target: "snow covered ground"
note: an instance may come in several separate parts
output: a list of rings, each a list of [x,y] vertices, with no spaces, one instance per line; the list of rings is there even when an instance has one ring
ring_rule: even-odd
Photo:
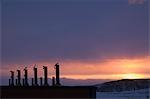
[[[150,89],[143,89],[141,90],[131,91],[117,92],[97,92],[96,95],[97,98],[95,99],[150,99]]]

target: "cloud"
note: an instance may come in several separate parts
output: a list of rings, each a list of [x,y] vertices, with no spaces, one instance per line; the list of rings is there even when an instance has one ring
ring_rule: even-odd
[[[150,74],[149,69],[150,71],[149,62],[149,57],[138,57],[134,59],[126,59],[128,58],[122,59],[108,59],[104,61],[87,62],[79,61],[60,61],[60,69],[61,77],[64,77],[78,79],[76,78],[85,79],[93,78],[98,79],[96,78],[103,79],[119,79],[125,76],[122,75],[132,74],[132,73],[141,75],[144,77],[149,77]],[[19,68],[22,72],[25,66],[26,67],[27,65],[29,72],[29,77],[33,77],[33,69],[35,62],[32,63],[28,64],[22,63],[23,64],[16,63],[18,64],[10,64],[7,66],[6,64],[5,66],[1,68],[1,73],[4,75],[0,75],[4,77],[9,77],[9,71],[11,70],[15,71]],[[43,66],[47,66],[48,68],[48,74],[50,78],[53,76],[55,76],[55,72],[54,65],[56,62],[56,61],[52,62],[37,62],[38,74],[38,75],[40,78],[43,74]]]
[[[128,0],[128,3],[131,5],[140,5],[145,4],[143,3],[147,0]]]
[[[28,63],[39,61],[67,60],[89,61],[100,60],[104,60],[110,58],[132,58],[140,56],[148,56],[148,31],[147,27],[148,23],[147,6],[137,7],[131,8],[119,2],[111,3],[83,3],[48,3],[44,2],[40,4],[35,2],[22,3],[16,2],[10,3],[6,1],[3,5],[3,18],[2,49],[2,60],[3,64]]]

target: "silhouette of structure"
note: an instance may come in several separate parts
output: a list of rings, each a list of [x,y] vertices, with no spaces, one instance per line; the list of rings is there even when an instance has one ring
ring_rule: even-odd
[[[25,86],[25,79],[23,77],[22,82],[22,86]]]
[[[55,77],[52,77],[52,86],[55,86]]]
[[[37,69],[34,65],[34,70],[33,68],[34,72],[34,86],[38,86],[38,78],[37,73]]]
[[[9,84],[10,86],[14,86],[14,71],[10,71],[11,75],[10,79],[11,78],[10,80],[9,78]]]
[[[54,85],[58,86],[62,85],[60,83],[59,70],[59,65],[60,64],[56,63],[54,68],[56,69],[56,84]]]
[[[17,79],[17,86],[21,86],[21,71],[19,70],[16,71],[18,72]]]
[[[1,91],[1,98],[4,99],[29,99],[27,98],[32,99],[96,99],[96,88],[91,86],[58,86],[60,87],[56,86],[57,87],[51,86],[20,86],[22,87],[14,86],[13,87],[7,86],[3,86],[1,87],[0,85]]]
[[[11,76],[9,80],[9,86],[29,86],[28,79],[28,70],[26,66],[23,71],[24,71],[24,78],[21,79],[21,71],[19,70],[17,70],[17,79],[15,79],[16,83],[14,85],[14,73],[13,71],[9,71],[11,72]],[[54,66],[56,74],[54,75],[57,77],[52,77],[52,86],[61,86],[60,80],[60,76],[59,65],[57,62]],[[48,68],[45,66],[43,66],[44,74],[44,78],[41,77],[39,78],[40,82],[40,86],[49,86],[48,81]],[[36,64],[33,69],[34,75],[34,76],[31,80],[32,84],[31,82],[31,86],[39,86],[38,83],[38,71],[36,67]]]
[[[40,86],[43,86],[43,80],[42,79],[44,78],[40,77]]]
[[[27,67],[24,68],[24,74],[25,72],[24,77],[24,86],[29,86],[28,81],[28,74]]]
[[[17,79],[15,79],[15,84],[17,87]]]
[[[43,66],[44,72],[44,86],[48,86],[48,80],[47,73],[48,75],[47,68],[46,66]]]
[[[33,80],[31,82],[33,87],[34,85],[34,78],[30,79]]]
[[[74,98],[80,98],[95,99],[96,97],[96,88],[91,86],[71,86],[73,87],[66,86],[62,86],[60,82],[60,76],[59,65],[57,62],[54,67],[55,69],[56,74],[55,77],[52,77],[52,86],[49,86],[48,81],[48,70],[46,66],[43,66],[44,76],[44,78],[40,77],[40,87],[38,84],[38,72],[36,67],[34,66],[33,70],[34,74],[34,77],[32,78],[32,82],[31,86],[29,85],[28,80],[28,70],[26,66],[24,69],[24,76],[21,80],[21,71],[19,70],[17,70],[17,79],[15,79],[14,72],[12,71],[10,71],[11,75],[9,81],[9,86],[0,86],[1,91],[1,95],[2,99],[9,98],[69,98],[67,99]],[[14,83],[14,78],[16,81],[15,85]]]

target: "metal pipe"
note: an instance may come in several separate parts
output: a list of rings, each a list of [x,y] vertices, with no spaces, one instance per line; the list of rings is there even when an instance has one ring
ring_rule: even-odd
[[[37,78],[38,80],[37,73],[37,69],[38,68],[34,67],[34,85],[37,86],[38,86],[38,81]]]
[[[32,77],[32,86],[34,86],[34,79]]]
[[[55,86],[55,77],[52,77],[52,86]]]
[[[15,79],[16,83],[16,87],[18,85],[18,81],[19,80]]]
[[[43,86],[43,80],[42,82],[43,78],[41,76],[40,79],[40,86]]]
[[[27,67],[24,68],[24,74],[25,72],[24,77],[24,81],[25,79],[24,84],[26,86],[30,85],[28,83],[28,74]]]
[[[62,85],[60,83],[59,70],[59,64],[57,63],[55,64],[56,74],[56,84],[57,86]]]
[[[9,79],[9,86],[11,86],[11,79]]]
[[[10,71],[11,73],[10,85],[13,86],[14,86],[14,71]]]
[[[47,73],[48,75],[47,67],[45,66],[43,66],[44,72],[44,86],[48,86],[48,78]]]
[[[25,86],[25,79],[23,77],[22,81],[22,85]]]
[[[17,76],[18,80],[18,86],[21,86],[21,74],[20,70],[17,70],[18,74]]]

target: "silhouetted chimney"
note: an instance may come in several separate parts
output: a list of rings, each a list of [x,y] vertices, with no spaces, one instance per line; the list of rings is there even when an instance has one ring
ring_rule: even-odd
[[[22,81],[22,85],[25,86],[25,79],[23,77]]]
[[[15,84],[18,85],[18,79],[15,79]]]
[[[32,86],[34,86],[34,79],[32,77]]]
[[[13,86],[14,86],[14,71],[10,71],[11,73],[10,85]]]
[[[57,63],[55,64],[56,74],[56,86],[60,86],[62,84],[60,84],[59,71],[59,64]]]
[[[9,79],[9,86],[11,86],[11,79]]]
[[[52,77],[52,86],[55,86],[55,77]]]
[[[40,77],[40,86],[43,86],[43,82],[42,79],[44,78]]]
[[[48,75],[47,68],[46,66],[43,66],[44,72],[44,86],[48,86],[48,80],[47,73]]]
[[[37,73],[37,69],[38,68],[34,67],[34,85],[37,86],[38,86],[38,83],[37,78],[38,80]]]
[[[21,86],[21,74],[20,70],[17,70],[18,73],[17,78],[18,78],[17,81],[17,85],[20,86]]]
[[[26,86],[30,85],[28,83],[28,74],[27,67],[24,68],[24,74],[25,72],[24,77],[24,85]]]

